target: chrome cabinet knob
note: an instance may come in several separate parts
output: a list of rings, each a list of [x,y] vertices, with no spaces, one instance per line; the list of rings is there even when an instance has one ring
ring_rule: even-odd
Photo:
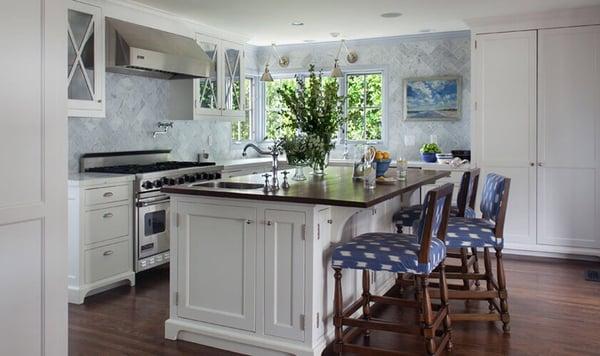
[[[538,162],[538,167],[543,167],[543,163],[542,162]]]

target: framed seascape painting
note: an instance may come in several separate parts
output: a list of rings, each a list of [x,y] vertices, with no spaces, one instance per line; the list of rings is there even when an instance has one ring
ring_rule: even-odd
[[[461,117],[461,100],[462,86],[461,77],[455,76],[445,76],[443,77],[409,78],[404,80],[404,114],[405,120],[418,121],[426,121],[437,120],[444,121],[459,120]]]

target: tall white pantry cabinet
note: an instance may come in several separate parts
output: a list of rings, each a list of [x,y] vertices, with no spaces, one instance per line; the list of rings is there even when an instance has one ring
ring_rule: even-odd
[[[474,158],[483,173],[496,172],[512,178],[506,230],[506,248],[531,252],[600,256],[600,25],[554,28],[496,33],[473,34],[473,69],[474,109],[473,142]]]

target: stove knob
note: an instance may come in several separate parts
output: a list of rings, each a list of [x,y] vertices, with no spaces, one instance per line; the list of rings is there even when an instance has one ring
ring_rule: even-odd
[[[171,178],[168,183],[170,185],[175,185],[176,183],[175,179]]]
[[[196,172],[195,177],[197,180],[201,180],[202,178],[202,173],[197,173]]]
[[[141,186],[145,189],[149,189],[153,188],[153,183],[150,181],[147,181],[143,182]]]
[[[193,175],[192,174],[189,178],[189,182],[194,182],[196,181],[196,177]]]
[[[218,172],[216,174],[215,172],[215,177],[216,179],[220,179],[222,178],[222,174]]]
[[[163,185],[162,184],[161,180],[157,180],[153,182],[153,185],[158,188],[159,188]]]
[[[183,177],[186,182],[189,182],[191,177],[189,175],[185,174]]]
[[[215,174],[213,173],[209,173],[208,176],[209,177],[206,179],[211,180],[215,179]]]
[[[163,185],[168,185],[169,181],[169,178],[165,177],[163,177],[162,176],[161,181]]]
[[[185,181],[183,177],[181,177],[177,179],[177,184],[183,184]]]
[[[208,174],[206,173],[201,173],[201,180],[207,180],[208,178]]]

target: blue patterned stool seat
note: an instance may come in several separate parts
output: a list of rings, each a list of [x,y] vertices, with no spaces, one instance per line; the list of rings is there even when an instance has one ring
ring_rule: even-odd
[[[398,226],[408,227],[412,227],[415,221],[419,221],[423,207],[420,205],[417,205],[404,208],[394,214],[393,217],[394,224]],[[467,207],[465,210],[465,218],[476,218],[475,210],[471,208]],[[458,216],[459,209],[455,206],[451,206],[450,216],[453,217]]]
[[[452,217],[449,219],[446,236],[446,244],[448,248],[475,247],[483,248],[486,247],[503,247],[503,238],[496,238],[494,231],[495,227],[494,223],[484,219],[473,219]]]
[[[436,238],[432,238],[429,253],[429,263],[418,263],[418,257],[420,246],[417,236],[412,235],[389,233],[369,233],[360,235],[348,242],[336,247],[333,253],[332,260],[333,267],[356,269],[366,269],[376,271],[387,271],[401,273],[430,274],[446,256],[446,248],[443,242]]]

